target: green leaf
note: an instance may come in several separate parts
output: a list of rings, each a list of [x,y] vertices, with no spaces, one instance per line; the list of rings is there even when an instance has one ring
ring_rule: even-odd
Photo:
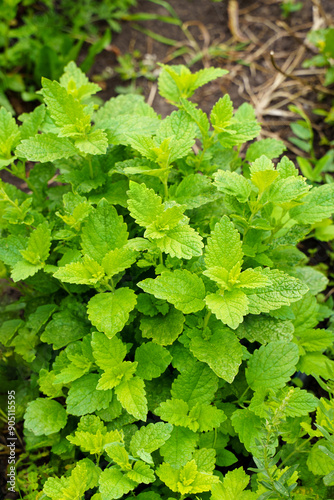
[[[219,477],[203,472],[199,472],[195,460],[192,460],[178,470],[173,468],[170,464],[164,463],[158,468],[157,473],[158,476],[172,491],[181,493],[181,495],[201,493],[202,492],[210,491],[213,485],[219,482]]]
[[[28,241],[28,245],[26,250],[21,250],[21,255],[30,263],[36,265],[40,264],[45,262],[49,255],[50,248],[51,244],[51,232],[46,221],[43,223],[38,225],[37,227],[31,234]]]
[[[70,309],[66,309],[62,311],[54,313],[51,320],[47,325],[41,336],[41,340],[49,344],[53,344],[53,349],[59,349],[67,345],[71,342],[81,339],[89,331],[87,322],[78,314]]]
[[[298,349],[297,345],[291,342],[287,343],[283,341],[275,341],[267,344],[254,352],[248,363],[248,367],[246,371],[246,376],[248,384],[253,390],[269,388],[272,389],[278,389],[284,386],[294,372],[299,358]]]
[[[185,427],[175,426],[172,431],[171,436],[167,442],[160,448],[160,452],[164,459],[164,461],[169,463],[174,468],[179,468],[185,465],[189,461],[190,461],[198,441],[198,434]],[[167,426],[171,424],[163,424]]]
[[[216,316],[220,320],[231,328],[236,329],[243,320],[243,318],[248,312],[248,298],[243,291],[236,289],[229,291],[224,291],[223,295],[218,293],[214,294],[208,294],[205,299],[207,306]]]
[[[178,309],[172,308],[165,316],[161,315],[151,318],[143,317],[140,322],[140,327],[143,337],[152,339],[157,344],[164,346],[173,344],[174,342],[182,332],[185,319],[183,314]]]
[[[204,175],[196,174],[190,174],[181,181],[177,186],[174,197],[176,202],[187,207],[187,209],[192,209],[197,208],[205,204],[210,203],[218,199],[220,196],[216,191],[210,179]]]
[[[129,455],[125,449],[123,444],[122,444],[115,442],[116,443],[111,443],[105,447],[105,450],[110,458],[123,470],[127,470],[131,468],[131,466],[129,462]]]
[[[144,184],[140,184],[130,181],[130,189],[128,192],[129,199],[128,200],[128,205],[131,216],[135,219],[136,223],[144,227],[148,227],[151,223],[155,221],[157,217],[163,213],[162,198],[154,193],[153,189],[148,189]]]
[[[137,253],[129,248],[124,247],[122,248],[117,248],[114,250],[112,250],[106,254],[102,261],[102,266],[104,269],[106,274],[111,277],[131,267],[132,264],[136,261]]]
[[[23,122],[20,128],[21,139],[27,139],[31,137],[36,135],[39,131],[42,124],[44,120],[46,112],[46,109],[44,105],[40,105],[35,108],[32,112],[28,113],[24,113],[19,116],[18,119]]]
[[[207,268],[214,267],[222,267],[229,271],[238,263],[241,265],[243,257],[242,246],[240,239],[240,235],[232,223],[227,216],[223,216],[220,222],[217,223],[208,240],[205,255],[205,261]]]
[[[197,465],[199,471],[202,472],[211,473],[215,469],[216,459],[216,453],[214,449],[210,449],[202,448],[200,449],[195,451],[193,457]]]
[[[104,268],[99,265],[96,261],[87,256],[85,256],[81,261],[68,264],[55,272],[53,276],[63,282],[80,284],[93,285],[97,284],[105,275]]]
[[[189,428],[193,427],[194,421],[195,420],[188,416],[189,410],[189,406],[184,400],[180,399],[173,398],[161,403],[159,407],[155,410],[155,414],[159,416],[162,419],[176,426],[189,427]],[[193,430],[198,430],[198,424]]]
[[[126,288],[121,288],[113,292],[100,293],[91,298],[88,304],[87,311],[89,319],[94,326],[100,331],[104,332],[110,339],[117,333],[122,330],[129,318],[129,314],[134,308],[136,304],[136,296],[132,289]]]
[[[134,363],[127,361],[119,363],[118,365],[112,365],[106,369],[99,380],[97,390],[106,390],[111,389],[117,386],[124,381],[131,379],[136,370],[137,364],[136,362]]]
[[[278,309],[282,306],[289,305],[293,302],[300,300],[303,295],[308,291],[307,287],[299,280],[288,275],[283,272],[276,269],[271,269],[266,268],[262,270],[262,274],[270,279],[271,283],[265,287],[245,292],[249,301],[249,313],[254,314],[258,314],[262,312],[267,312]]]
[[[321,272],[312,267],[308,266],[301,267],[295,267],[291,273],[295,277],[299,279],[307,285],[309,289],[311,294],[315,296],[319,293],[325,290],[328,284],[328,278]]]
[[[108,500],[119,499],[132,490],[137,486],[137,483],[129,478],[125,475],[116,467],[112,467],[104,470],[101,474],[99,480],[99,489],[101,496],[101,500]]]
[[[249,145],[246,153],[245,160],[249,162],[253,162],[257,159],[264,155],[270,160],[278,157],[287,149],[283,141],[278,140],[276,139],[269,138],[256,141]]]
[[[266,344],[272,341],[276,341],[280,340],[288,342],[292,340],[294,331],[294,328],[292,322],[288,320],[281,320],[262,314],[259,316],[248,315],[243,322],[238,328],[236,332],[239,338],[245,338],[251,342],[258,342],[261,344]]]
[[[127,412],[134,416],[136,419],[146,421],[147,415],[147,402],[146,397],[145,386],[143,380],[138,377],[134,377],[129,380],[123,382],[114,389],[118,399]]]
[[[114,336],[113,338],[109,339],[105,334],[98,332],[94,332],[92,335],[92,341],[91,343],[93,351],[93,355],[96,363],[98,367],[104,370],[108,370],[112,366],[116,366],[120,364],[125,357],[127,352],[126,345],[118,338]]]
[[[207,363],[216,375],[230,383],[232,383],[239,370],[243,355],[242,348],[236,336],[227,328],[216,328],[209,338],[203,338],[201,332],[195,330],[187,334],[191,337],[190,350],[197,359],[202,362]],[[219,351],[219,356],[216,355]]]
[[[160,95],[168,100],[172,102],[178,102],[182,98],[188,98],[192,96],[196,89],[217,78],[222,76],[227,73],[227,71],[219,68],[206,68],[192,74],[186,66],[182,65],[162,65],[161,63],[162,70],[159,76],[158,85]]]
[[[66,437],[69,442],[81,448],[85,452],[92,454],[102,454],[106,445],[112,443],[119,443],[122,439],[121,433],[116,430],[108,432],[100,418],[94,415],[86,415],[81,418],[76,431],[74,435],[70,435]]]
[[[317,375],[327,380],[332,380],[334,377],[334,361],[327,356],[318,352],[309,352],[302,356],[301,357],[297,367],[300,372],[313,376]]]
[[[37,398],[29,403],[24,417],[25,421],[25,427],[37,436],[42,435],[48,435],[59,432],[66,425],[67,419],[66,411],[61,404],[53,400],[41,398]]]
[[[280,399],[284,399],[287,404],[285,411],[287,416],[294,417],[305,416],[313,412],[317,408],[318,404],[318,399],[312,394],[304,390],[297,388],[287,387],[282,390],[283,394],[278,396]]]
[[[213,485],[212,489],[212,493],[211,500],[255,500],[259,497],[257,494],[250,491],[244,491],[249,483],[250,477],[244,472],[243,468],[239,468],[228,472],[224,477],[223,482]]]
[[[132,436],[130,445],[131,453],[136,456],[149,463],[153,463],[151,453],[162,447],[170,438],[173,429],[172,425],[160,422],[155,424],[151,423],[142,427]]]
[[[128,237],[127,226],[123,221],[123,217],[118,215],[115,208],[109,204],[106,200],[102,199],[95,210],[91,212],[83,227],[81,238],[83,252],[87,255],[101,264],[107,253],[117,248],[121,248],[126,244]]]
[[[58,137],[52,133],[45,133],[41,134],[38,134],[22,141],[17,147],[15,152],[18,157],[37,162],[44,162],[54,161],[60,159],[66,159],[77,154],[77,150],[73,145],[70,140],[64,137]]]
[[[257,443],[262,441],[266,435],[262,420],[251,411],[247,408],[245,409],[241,409],[234,412],[231,418],[233,427],[237,433],[240,440],[244,445],[247,451],[251,453],[255,456],[258,456],[259,450]]]
[[[207,404],[211,403],[218,388],[218,378],[206,364],[197,362],[194,366],[187,370],[184,370],[174,381],[172,385],[172,391],[171,391],[173,398],[180,399],[188,403],[190,408],[191,408],[197,404]]]
[[[155,477],[154,473],[150,467],[142,461],[138,461],[133,464],[133,469],[127,473],[127,476],[132,480],[133,480],[139,484],[141,483],[148,484],[149,484],[155,481]]]
[[[254,109],[247,103],[243,103],[235,113],[229,124],[223,123],[224,129],[218,133],[218,139],[224,148],[232,148],[233,146],[240,145],[258,136],[261,130],[260,126],[256,120]]]
[[[302,200],[303,204],[295,207],[290,210],[290,216],[300,224],[313,224],[331,216],[334,211],[334,184],[327,184],[322,186],[313,188]]]
[[[93,413],[97,410],[108,408],[110,402],[112,399],[112,391],[100,391],[96,390],[99,378],[99,374],[88,374],[72,382],[66,401],[67,407],[67,413],[77,416]]]
[[[219,409],[214,406],[207,404],[201,404],[197,403],[190,411],[189,416],[193,419],[195,419],[198,424],[198,432],[207,432],[219,427],[221,423],[225,421],[227,418],[223,411]]]
[[[295,167],[294,163],[285,156],[284,155],[279,163],[278,163],[276,168],[280,175],[280,178],[286,178],[291,176],[295,177],[299,175],[299,170]]]
[[[101,87],[95,83],[89,81],[86,75],[76,66],[75,62],[71,61],[65,66],[63,75],[60,77],[59,81],[62,87],[66,89],[67,93],[72,94],[76,98],[80,100],[84,100],[94,94],[95,94],[101,90]]]
[[[22,260],[22,261],[17,262],[14,266],[11,273],[11,278],[12,278],[14,282],[25,280],[29,277],[34,275],[43,267],[42,264],[32,264],[26,261]]]
[[[309,192],[310,186],[306,183],[304,179],[299,176],[297,177],[290,176],[284,179],[279,179],[274,182],[266,194],[263,198],[263,202],[269,201],[278,205],[282,205],[290,202],[294,200],[298,200]]]
[[[307,466],[310,472],[315,475],[319,475],[323,476],[328,474],[332,472],[334,468],[334,459],[324,453],[320,448],[324,446],[326,442],[324,439],[320,439],[320,440],[316,442],[309,452],[307,459]],[[327,445],[330,446],[330,451],[334,452],[334,446],[329,444]]]
[[[157,298],[166,300],[184,313],[187,314],[201,310],[204,306],[205,289],[201,278],[187,270],[176,270],[172,272],[163,271],[156,279],[147,279],[138,283],[138,286],[143,289],[146,293],[151,293]]]
[[[9,165],[12,161],[12,152],[19,141],[20,137],[20,133],[19,128],[15,120],[9,112],[2,106],[0,109],[0,168]]]
[[[75,140],[74,145],[81,153],[95,155],[101,155],[106,153],[108,146],[108,141],[106,133],[101,130],[97,129],[97,130],[92,131]]]
[[[199,257],[202,253],[202,249],[203,245],[201,236],[191,227],[187,224],[190,219],[186,218],[176,227],[166,231],[166,235],[154,241],[161,251],[170,254],[171,257],[190,259],[195,256]]]
[[[31,234],[28,240],[28,244],[26,250],[19,250],[24,259],[15,263],[12,270],[11,276],[14,281],[23,280],[39,271],[44,265],[46,259],[48,258],[51,244],[51,232],[46,221],[38,226]]]
[[[90,116],[85,112],[84,107],[73,95],[68,93],[65,88],[55,81],[51,81],[45,78],[42,78],[42,88],[41,93],[47,106],[51,117],[60,130],[62,137],[70,136],[74,137],[82,135],[89,131],[91,126],[90,121]]]
[[[63,477],[59,478],[49,477],[44,485],[43,491],[47,496],[53,500],[62,500],[66,499],[78,500],[82,500],[84,494],[88,489],[96,487],[98,483],[98,477],[101,471],[101,469],[93,464],[89,459],[84,459],[76,463],[75,467],[72,471],[70,477]]]
[[[206,137],[209,131],[210,125],[207,115],[202,110],[197,108],[197,104],[194,103],[186,99],[182,98],[180,100],[182,107],[189,115],[198,127],[203,137]]]
[[[226,194],[234,196],[242,203],[245,203],[248,199],[250,195],[252,188],[250,182],[244,177],[234,172],[226,171],[222,170],[218,170],[214,175],[215,180],[214,184],[217,186],[218,190]]]
[[[214,129],[217,133],[224,131],[231,121],[233,117],[233,104],[228,94],[218,100],[212,109],[210,117],[211,122]]]
[[[167,368],[170,363],[171,363],[172,357],[167,349],[157,344],[152,342],[147,343],[143,344],[136,349],[135,359],[138,364],[136,372],[138,376],[146,380],[151,380],[160,376]]]
[[[305,329],[299,328],[295,334],[297,341],[298,345],[302,347],[306,351],[322,351],[322,352],[332,345],[334,340],[334,332],[329,330],[319,329]]]

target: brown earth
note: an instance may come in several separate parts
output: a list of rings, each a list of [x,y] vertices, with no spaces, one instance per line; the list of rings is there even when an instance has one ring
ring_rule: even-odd
[[[214,104],[224,93],[229,93],[237,108],[242,102],[249,102],[254,106],[258,119],[263,125],[262,137],[276,137],[286,141],[291,133],[289,123],[297,117],[288,109],[288,105],[295,104],[309,114],[319,135],[318,140],[323,134],[333,140],[333,127],[323,124],[322,119],[312,114],[314,106],[329,108],[331,97],[318,91],[324,74],[324,69],[302,69],[302,61],[314,55],[315,49],[304,39],[310,30],[331,25],[334,21],[334,5],[332,0],[304,0],[304,7],[298,12],[292,13],[287,20],[282,17],[281,0],[235,0],[215,2],[211,0],[169,0],[169,4],[173,7],[183,23],[182,28],[159,21],[137,22],[138,26],[175,40],[175,46],[169,46],[155,40],[138,30],[133,23],[125,22],[121,34],[114,37],[110,50],[99,55],[90,73],[92,77],[108,69],[112,76],[103,82],[104,90],[99,94],[104,101],[115,95],[115,87],[123,83],[115,71],[116,55],[139,50],[144,60],[174,64],[189,64],[195,58],[199,59],[190,69],[195,70],[209,66],[218,66],[230,70],[228,75],[199,89],[193,98],[208,114]],[[157,94],[157,84],[140,76],[135,85],[142,87],[145,97],[162,116],[166,116],[174,108]],[[169,15],[163,7],[147,0],[140,0],[132,13],[140,12]],[[182,47],[187,51],[182,56],[174,57],[176,51]],[[288,143],[291,152],[301,154],[296,147]],[[274,65],[286,74],[280,73]]]

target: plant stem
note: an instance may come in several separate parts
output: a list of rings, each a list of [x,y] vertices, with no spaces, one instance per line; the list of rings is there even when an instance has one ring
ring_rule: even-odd
[[[243,400],[244,398],[248,391],[249,391],[250,388],[249,385],[239,398],[238,401],[239,405]]]
[[[168,188],[167,178],[166,177],[163,181],[164,190],[164,194],[165,200],[167,200],[169,195]]]
[[[203,325],[203,331],[207,326],[212,313],[210,310],[208,310],[204,318]]]

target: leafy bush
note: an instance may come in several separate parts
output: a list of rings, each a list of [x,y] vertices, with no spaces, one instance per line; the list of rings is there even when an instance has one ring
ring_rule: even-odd
[[[197,88],[226,72],[212,67],[193,74],[183,66],[163,66],[159,81],[159,93],[180,109],[163,120],[138,95],[114,97],[98,109],[91,98],[99,89],[71,62],[59,82],[42,79],[43,103],[31,113],[20,116],[20,127],[5,109],[0,110],[1,166],[28,183],[26,192],[2,181],[0,190],[2,238],[0,244],[1,274],[20,295],[1,309],[1,342],[6,348],[2,362],[1,383],[5,390],[16,388],[19,416],[24,416],[24,437],[28,459],[17,479],[27,498],[52,498],[84,499],[86,492],[96,500],[136,497],[140,500],[330,498],[334,464],[333,423],[333,330],[322,327],[332,314],[332,299],[322,299],[329,279],[316,269],[307,265],[307,257],[296,246],[319,222],[328,220],[334,210],[334,184],[317,187],[308,184],[286,156],[275,165],[273,161],[285,151],[283,143],[268,138],[248,145],[243,159],[239,150],[261,132],[252,107],[245,103],[235,111],[227,94],[214,105],[209,119],[190,99]],[[300,372],[312,377],[312,391],[301,388]],[[48,464],[40,466],[41,453],[48,456]],[[251,465],[252,476],[245,474]]]

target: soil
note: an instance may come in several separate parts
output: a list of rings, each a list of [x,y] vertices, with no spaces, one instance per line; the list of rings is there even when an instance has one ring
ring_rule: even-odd
[[[208,114],[216,101],[225,93],[229,93],[236,107],[246,101],[252,104],[263,127],[262,137],[273,137],[283,139],[293,157],[301,153],[295,146],[288,142],[291,131],[289,125],[297,116],[287,108],[291,104],[299,106],[310,116],[318,133],[317,142],[324,136],[333,139],[333,128],[323,123],[322,118],[311,113],[314,106],[329,108],[332,97],[315,91],[314,87],[322,85],[324,69],[304,69],[301,62],[314,55],[314,48],[305,41],[306,34],[313,29],[333,24],[334,8],[332,0],[305,0],[302,10],[290,15],[288,19],[283,19],[280,0],[235,0],[215,2],[211,0],[168,0],[183,23],[182,28],[159,21],[149,21],[138,23],[139,27],[148,29],[159,35],[175,40],[175,48],[157,41],[141,32],[132,23],[125,23],[121,33],[114,37],[110,50],[99,55],[90,73],[93,78],[107,69],[113,75],[104,82],[100,97],[105,100],[116,95],[115,87],[126,84],[115,71],[116,54],[123,54],[139,50],[144,60],[174,64],[189,64],[195,57],[199,59],[190,69],[195,70],[210,66],[218,66],[229,70],[229,74],[203,87],[196,92],[194,100]],[[156,83],[140,77],[135,84],[142,88],[145,97],[163,117],[170,113],[174,108],[158,95]],[[168,14],[164,8],[148,0],[141,0],[132,13],[146,12],[162,15]],[[183,56],[174,57],[175,50],[184,46],[188,50]],[[284,71],[285,76],[275,68],[273,64]],[[324,152],[318,145],[319,158]]]

